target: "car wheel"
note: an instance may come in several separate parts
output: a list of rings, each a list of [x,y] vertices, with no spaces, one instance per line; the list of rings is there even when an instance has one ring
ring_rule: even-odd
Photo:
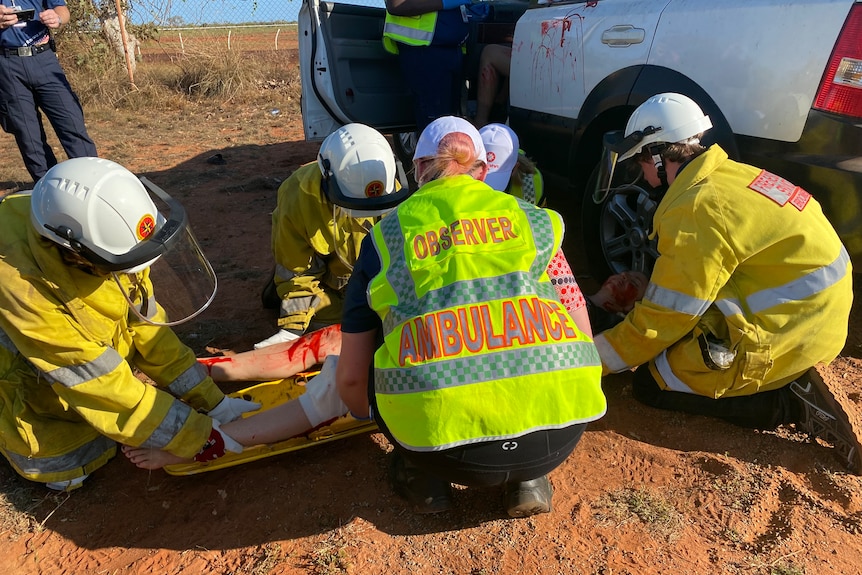
[[[589,193],[584,194],[581,216],[583,248],[588,261],[590,275],[599,282],[611,275],[629,270],[639,271],[649,276],[658,254],[655,240],[648,237],[652,227],[653,217],[661,197],[655,190],[647,189],[634,184],[626,184],[615,188],[601,203],[596,204]],[[593,172],[586,190],[592,190],[597,172]]]

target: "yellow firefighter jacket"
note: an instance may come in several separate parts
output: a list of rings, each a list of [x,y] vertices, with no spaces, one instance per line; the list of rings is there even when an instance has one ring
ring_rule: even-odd
[[[598,336],[595,341],[603,361],[603,373],[624,371],[649,361],[655,379],[666,389],[694,393],[714,398],[746,395],[781,387],[818,362],[829,362],[837,356],[845,343],[852,297],[852,279],[850,258],[817,201],[802,189],[769,172],[729,160],[723,149],[715,144],[680,170],[655,212],[653,225],[659,253],[646,295],[622,323]],[[710,340],[727,349],[732,362],[723,370],[708,352]]]
[[[16,194],[0,202],[0,336],[0,450],[23,477],[40,482],[64,481],[84,475],[105,464],[116,452],[115,442],[136,446],[148,446],[188,458],[197,453],[210,435],[211,419],[195,410],[209,411],[225,397],[195,358],[170,328],[151,325],[137,319],[111,276],[97,276],[62,261],[61,248],[33,231],[29,216],[30,194]],[[145,383],[133,375],[132,364],[152,379],[156,386]]]
[[[326,199],[321,188],[322,177],[317,162],[312,162],[297,169],[279,188],[277,207],[272,216],[272,251],[276,263],[275,280],[277,291],[282,300],[279,323],[280,328],[303,332],[312,321],[324,324],[334,324],[340,321],[344,289],[351,274],[363,239],[374,222],[375,218],[353,218],[338,210]]]

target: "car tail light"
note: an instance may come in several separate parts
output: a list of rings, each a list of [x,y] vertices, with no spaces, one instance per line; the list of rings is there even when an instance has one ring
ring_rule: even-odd
[[[862,118],[862,5],[857,3],[853,5],[833,51],[814,102],[814,108],[823,111]]]

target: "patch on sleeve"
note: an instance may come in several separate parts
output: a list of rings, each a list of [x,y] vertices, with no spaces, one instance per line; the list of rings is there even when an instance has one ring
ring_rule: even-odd
[[[778,205],[783,206],[788,202],[800,211],[803,210],[811,198],[811,195],[803,189],[780,177],[765,170],[762,170],[755,180],[750,183],[748,187],[775,201]]]

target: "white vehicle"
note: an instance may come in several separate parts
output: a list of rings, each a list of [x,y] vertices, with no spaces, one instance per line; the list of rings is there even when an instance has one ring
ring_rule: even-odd
[[[522,149],[537,162],[549,185],[549,204],[564,215],[568,224],[566,251],[583,250],[588,267],[577,266],[579,272],[601,280],[609,273],[631,268],[649,272],[657,253],[646,237],[661,192],[630,185],[597,204],[592,201],[590,180],[600,157],[604,132],[623,128],[633,109],[655,93],[671,91],[689,95],[709,115],[714,126],[705,143],[719,142],[731,157],[774,172],[811,192],[820,202],[855,260],[857,269],[862,269],[862,1],[844,0],[731,0],[715,2],[691,0],[599,0],[580,2],[515,3],[490,1],[491,20],[479,23],[467,51],[475,59],[490,33],[513,29],[508,122],[520,137]],[[401,84],[396,59],[381,48],[384,9],[305,0],[300,15],[300,51],[306,138],[321,139],[340,124],[353,121],[368,123],[389,134],[413,130],[410,98]],[[408,158],[402,138],[396,138],[396,150]]]

